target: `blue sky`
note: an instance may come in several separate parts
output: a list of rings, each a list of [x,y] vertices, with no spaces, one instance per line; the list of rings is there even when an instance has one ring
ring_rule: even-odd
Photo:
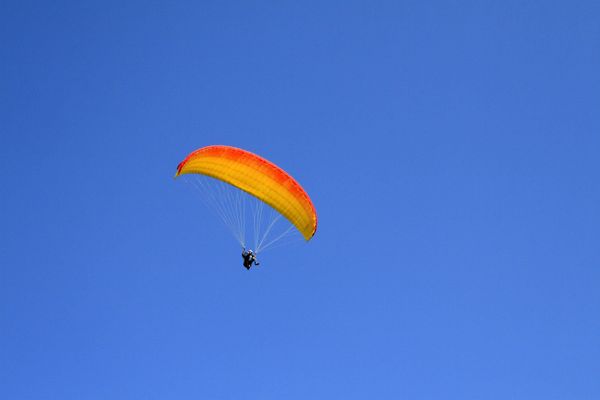
[[[600,51],[600,2],[589,1],[173,2],[56,2],[4,1],[0,6],[0,155],[0,394],[9,399],[401,399],[596,399],[600,397],[600,160]],[[248,272],[241,266],[238,246],[188,186],[172,178],[176,166],[188,152],[209,144],[229,144],[260,153],[293,174],[311,195],[319,214],[319,230],[311,243],[265,253],[261,268]]]

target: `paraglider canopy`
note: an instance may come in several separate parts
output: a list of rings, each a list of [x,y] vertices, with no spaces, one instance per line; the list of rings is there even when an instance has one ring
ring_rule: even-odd
[[[214,145],[201,148],[191,153],[178,165],[175,177],[185,174],[196,174],[205,175],[227,183],[253,196],[270,206],[288,220],[302,235],[307,242],[313,237],[317,228],[317,216],[315,208],[310,198],[306,192],[294,178],[275,164],[255,154],[245,150],[229,146],[219,145]]]

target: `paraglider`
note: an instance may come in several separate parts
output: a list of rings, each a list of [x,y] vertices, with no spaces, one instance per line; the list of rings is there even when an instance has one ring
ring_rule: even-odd
[[[178,165],[175,177],[185,175],[196,178],[192,182],[200,191],[206,203],[214,209],[242,247],[242,256],[247,270],[253,265],[259,265],[256,259],[258,253],[291,236],[297,231],[307,242],[313,237],[317,228],[317,214],[311,199],[306,192],[294,178],[277,165],[249,151],[229,146],[215,145],[201,148],[191,153]],[[254,251],[246,249],[246,242],[251,225],[254,232]],[[287,223],[289,227],[276,230],[283,223]]]
[[[243,249],[242,253],[242,257],[244,260],[243,264],[246,269],[249,270],[252,266],[253,262],[255,266],[259,266],[261,264],[257,261],[256,256],[256,254],[251,250],[252,249],[248,250]]]

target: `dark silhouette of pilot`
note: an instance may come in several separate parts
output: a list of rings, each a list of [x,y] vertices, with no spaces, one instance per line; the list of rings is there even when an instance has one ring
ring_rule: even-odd
[[[257,266],[261,264],[256,260],[256,255],[251,249],[249,250],[243,249],[242,256],[243,260],[244,259],[243,263],[244,267],[248,270],[252,267],[253,264]]]

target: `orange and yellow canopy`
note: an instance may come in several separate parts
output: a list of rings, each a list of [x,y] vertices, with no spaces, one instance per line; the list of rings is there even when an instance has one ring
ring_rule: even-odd
[[[201,148],[191,153],[178,165],[176,177],[185,174],[200,174],[209,176],[228,183],[252,195],[268,204],[281,214],[300,231],[306,240],[310,240],[317,230],[317,217],[315,208],[309,196],[296,180],[282,169],[273,163],[257,155],[242,149],[220,145],[214,145]]]

